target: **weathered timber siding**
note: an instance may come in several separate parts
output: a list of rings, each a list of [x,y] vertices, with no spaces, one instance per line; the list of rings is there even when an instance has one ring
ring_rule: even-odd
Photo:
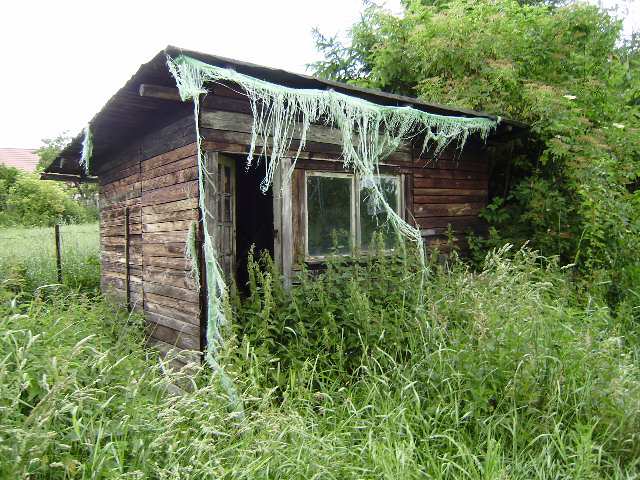
[[[464,246],[467,232],[482,233],[485,225],[477,215],[487,203],[488,193],[489,163],[484,145],[477,141],[469,141],[462,152],[450,148],[433,159],[428,151],[420,156],[416,148],[405,144],[386,160],[381,170],[404,175],[404,182],[406,214],[408,221],[420,227],[427,246],[447,251],[447,231],[450,225],[459,245]],[[210,98],[210,105],[215,105],[216,109],[206,108],[202,110],[200,120],[201,134],[205,140],[204,145],[207,150],[228,153],[247,154],[252,123],[248,102],[239,94],[223,87],[216,87],[214,96]],[[304,247],[303,225],[304,211],[301,184],[304,170],[341,171],[341,140],[337,130],[317,125],[311,127],[307,135],[307,142],[299,157],[291,187],[292,201],[293,252],[294,262],[299,263]],[[291,147],[291,156],[295,155],[298,145],[294,137]]]
[[[101,242],[102,286],[105,293],[120,300],[126,299],[125,224],[125,207],[129,207],[129,293],[132,307],[143,312],[149,328],[150,343],[165,351],[176,345],[179,349],[201,350],[200,300],[197,286],[188,274],[192,264],[185,258],[186,239],[191,224],[198,221],[198,200],[195,131],[193,118],[188,116],[141,138],[126,148],[106,158],[96,160],[99,170],[101,215],[100,230]]]

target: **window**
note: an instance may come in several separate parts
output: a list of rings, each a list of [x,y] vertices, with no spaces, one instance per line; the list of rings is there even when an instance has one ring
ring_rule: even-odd
[[[371,194],[372,184],[350,174],[336,173],[306,172],[306,209],[307,257],[318,258],[334,253],[347,255],[367,250],[376,232],[381,232],[385,237],[386,248],[393,248],[395,234],[387,223],[387,214],[380,205],[376,204]],[[388,204],[397,212],[401,213],[401,185],[399,176],[381,175],[376,180]]]

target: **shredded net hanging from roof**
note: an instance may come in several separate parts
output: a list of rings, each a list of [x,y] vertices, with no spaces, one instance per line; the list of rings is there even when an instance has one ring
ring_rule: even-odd
[[[89,175],[91,164],[91,160],[93,152],[93,137],[89,124],[84,129],[84,135],[82,145],[81,157],[79,163],[82,168],[83,168],[86,175]]]
[[[205,167],[198,125],[200,96],[208,93],[206,83],[232,82],[240,86],[249,99],[253,117],[250,149],[247,159],[247,166],[251,165],[256,155],[256,146],[261,145],[257,160],[264,160],[266,172],[261,184],[262,191],[267,192],[284,157],[292,157],[292,164],[286,178],[290,178],[300,152],[304,149],[308,131],[312,124],[322,124],[337,128],[341,134],[343,163],[345,167],[352,170],[370,188],[369,197],[376,211],[386,213],[387,220],[397,232],[415,243],[420,252],[419,258],[424,262],[424,249],[420,230],[406,222],[386,201],[378,180],[380,163],[403,143],[424,135],[422,151],[432,146],[436,155],[453,142],[461,150],[471,134],[478,134],[484,141],[497,124],[496,120],[479,117],[468,118],[433,114],[409,107],[384,106],[331,90],[297,89],[278,85],[227,69],[208,64],[188,56],[182,55],[168,59],[168,66],[176,81],[182,100],[193,99],[198,143],[199,163],[200,208],[202,212],[207,285],[209,296],[207,341],[209,346],[205,357],[214,369],[222,371],[215,358],[217,350],[224,344],[219,330],[226,322],[224,306],[227,290],[207,223],[214,218],[204,201],[204,187],[215,189],[215,184]],[[294,138],[300,140],[296,151],[292,155],[291,146]]]

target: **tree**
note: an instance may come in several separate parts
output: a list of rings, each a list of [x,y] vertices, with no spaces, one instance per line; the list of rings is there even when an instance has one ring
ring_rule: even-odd
[[[68,131],[64,131],[55,138],[42,139],[43,146],[38,149],[36,153],[40,158],[37,168],[37,172],[42,172],[52,163],[62,150],[70,141],[72,137],[70,135]]]
[[[511,165],[512,173],[486,213],[496,242],[530,242],[545,254],[559,254],[565,262],[577,262],[584,271],[603,269],[614,272],[637,267],[640,244],[640,214],[638,194],[632,186],[640,177],[640,122],[637,42],[619,46],[621,22],[595,6],[584,4],[551,7],[545,2],[519,2],[515,0],[453,0],[445,2],[406,1],[404,16],[396,17],[376,5],[367,5],[360,20],[349,30],[349,45],[316,33],[317,46],[325,58],[312,66],[317,75],[397,93],[417,96],[429,101],[493,112],[529,123],[531,134],[526,144],[508,146],[512,150],[495,153]]]

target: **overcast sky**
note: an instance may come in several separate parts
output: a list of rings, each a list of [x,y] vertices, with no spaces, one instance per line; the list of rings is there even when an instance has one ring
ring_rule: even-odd
[[[4,46],[0,79],[0,147],[39,147],[41,138],[54,137],[66,129],[76,134],[137,69],[168,44],[304,73],[306,64],[318,58],[310,32],[316,26],[325,34],[343,32],[357,19],[361,8],[361,0],[202,0],[129,0],[85,1],[65,0],[1,0],[0,45]],[[628,29],[640,27],[640,0],[629,3]],[[399,11],[400,0],[387,0],[386,5],[394,11]],[[601,0],[606,6],[616,0]]]

